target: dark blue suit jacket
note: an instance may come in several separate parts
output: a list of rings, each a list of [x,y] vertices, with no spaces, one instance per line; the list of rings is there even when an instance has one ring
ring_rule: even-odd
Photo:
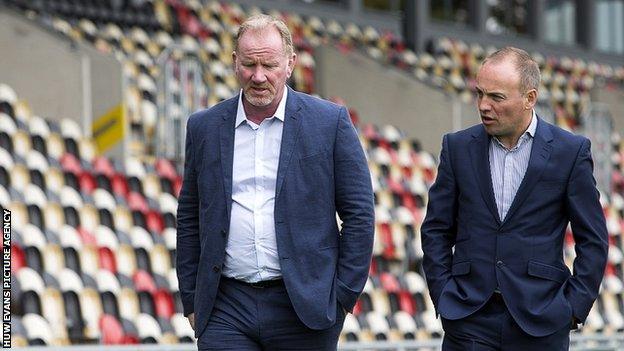
[[[488,151],[490,138],[481,124],[444,137],[437,178],[430,191],[426,217],[421,229],[422,245],[425,256],[423,264],[431,297],[438,312],[442,317],[455,320],[468,316],[483,306],[498,285],[510,313],[523,330],[532,336],[544,336],[559,330],[571,322],[572,316],[584,322],[597,296],[607,260],[608,237],[605,221],[594,179],[589,139],[574,135],[539,119],[527,171],[504,221],[499,219],[491,180]],[[564,234],[570,222],[576,245],[576,255],[572,276],[563,259]]]
[[[289,89],[288,94],[277,176],[275,208],[274,215],[277,245],[283,278],[294,309],[304,324],[313,329],[325,329],[334,324],[338,303],[348,310],[352,309],[367,279],[374,234],[374,205],[371,181],[366,159],[355,130],[345,108]],[[187,124],[186,153],[184,179],[179,199],[177,242],[177,271],[181,296],[185,315],[195,312],[195,333],[198,338],[207,325],[216,295],[224,259],[230,221],[234,140],[234,125],[236,116],[238,97],[234,97],[211,108],[191,115]],[[336,220],[336,211],[343,222],[340,232]]]

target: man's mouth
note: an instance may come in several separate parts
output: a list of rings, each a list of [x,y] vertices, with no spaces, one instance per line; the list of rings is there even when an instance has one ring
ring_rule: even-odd
[[[262,93],[270,90],[266,87],[255,87],[253,86],[249,88],[256,93]]]
[[[483,116],[482,114],[481,119],[483,124],[487,124],[486,125],[495,123],[496,119],[487,116]]]

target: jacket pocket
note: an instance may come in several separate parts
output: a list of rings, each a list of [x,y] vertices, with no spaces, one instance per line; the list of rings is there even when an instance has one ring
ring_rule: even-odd
[[[458,276],[468,274],[470,271],[470,261],[464,261],[462,262],[454,263],[452,266],[451,275],[454,276]]]
[[[528,274],[535,277],[551,280],[562,283],[570,276],[570,273],[563,269],[547,264],[536,261],[528,261]]]

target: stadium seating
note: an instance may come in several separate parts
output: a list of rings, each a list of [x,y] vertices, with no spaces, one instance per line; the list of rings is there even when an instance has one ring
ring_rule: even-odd
[[[5,176],[2,187],[11,196],[6,200],[13,211],[14,227],[20,238],[13,242],[12,268],[15,274],[17,317],[24,328],[15,328],[18,342],[34,345],[64,345],[72,343],[95,342],[110,344],[193,342],[192,331],[182,315],[174,268],[176,195],[171,184],[181,177],[169,161],[163,159],[149,165],[131,158],[121,170],[105,157],[82,154],[88,147],[77,147],[74,154],[67,148],[63,154],[47,155],[25,143],[15,145],[49,130],[47,138],[54,135],[54,123],[26,113],[21,116],[7,115],[10,119],[24,122],[13,128],[5,128],[6,139],[1,149],[10,159],[1,166]],[[418,143],[407,139],[394,127],[378,127],[368,124],[359,126],[360,138],[368,156],[375,190],[376,212],[375,245],[369,280],[353,314],[348,316],[341,338],[346,341],[425,339],[441,335],[441,325],[435,316],[421,271],[422,253],[418,231],[422,219],[428,188],[435,177],[435,162],[432,156],[419,148]],[[614,192],[604,201],[612,247],[601,295],[590,315],[585,332],[615,333],[624,330],[622,233],[624,228],[622,182],[622,177],[614,179]],[[88,145],[92,143],[75,130],[66,133],[66,140],[82,140],[75,145]],[[622,141],[614,139],[614,163],[621,168]],[[566,250],[568,265],[574,255],[572,234],[568,232]],[[61,122],[70,127],[73,122]]]

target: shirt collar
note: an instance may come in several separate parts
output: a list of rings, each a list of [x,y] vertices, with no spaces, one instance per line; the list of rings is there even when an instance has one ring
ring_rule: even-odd
[[[286,102],[288,93],[288,88],[286,85],[284,88],[282,97],[275,113],[272,117],[276,118],[283,122],[285,117]],[[237,127],[245,121],[247,121],[247,117],[243,105],[243,90],[241,89],[239,93],[238,102],[237,113],[236,117],[235,128]]]
[[[532,110],[532,118],[530,123],[528,127],[525,131],[520,137],[515,147],[510,150],[514,150],[516,149],[528,138],[534,138],[536,132],[537,126],[537,118],[535,110]],[[491,138],[501,147],[506,150],[508,150],[506,146],[500,142],[500,140],[496,137]]]
[[[535,110],[532,110],[532,117],[531,122],[529,126],[526,131],[531,137],[535,137],[536,130],[537,126],[537,119]]]

